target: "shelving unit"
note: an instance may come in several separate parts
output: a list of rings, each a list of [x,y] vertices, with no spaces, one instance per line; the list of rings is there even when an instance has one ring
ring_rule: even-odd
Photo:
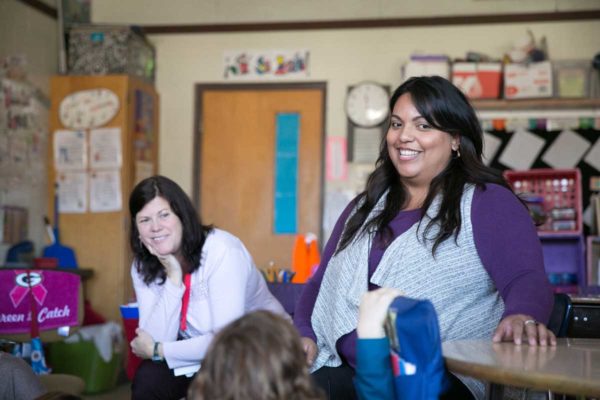
[[[576,217],[577,225],[573,231],[554,231],[547,227],[539,233],[543,251],[546,271],[551,279],[561,281],[556,287],[556,291],[577,292],[584,289],[589,285],[600,285],[600,280],[598,262],[600,255],[600,239],[591,239],[584,236],[581,222],[582,202],[583,194],[580,189],[575,199],[579,209]],[[498,119],[511,120],[537,120],[541,119],[554,120],[565,120],[565,126],[581,123],[582,118],[589,118],[597,121],[600,116],[600,98],[542,98],[538,99],[507,100],[501,99],[472,100],[473,105],[477,111],[478,117],[483,121],[490,121]],[[545,168],[538,165],[531,167],[536,169]],[[574,274],[577,278],[577,282],[573,283]],[[496,166],[502,169],[502,164]],[[591,259],[595,257],[595,264]]]
[[[541,98],[539,99],[522,99],[516,100],[496,99],[474,100],[472,102],[473,106],[478,110],[482,111],[491,110],[537,110],[560,109],[579,109],[600,108],[600,98]]]

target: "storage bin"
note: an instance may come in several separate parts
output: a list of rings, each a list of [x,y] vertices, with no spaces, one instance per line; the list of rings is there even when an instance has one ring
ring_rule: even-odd
[[[69,343],[64,341],[52,343],[48,345],[47,358],[47,364],[51,368],[53,373],[61,373],[73,375],[81,377],[85,382],[85,388],[84,393],[90,394],[97,393],[109,390],[116,386],[119,373],[122,367],[123,359],[123,352],[121,343],[113,347],[112,356],[108,362],[102,358],[93,340],[81,340],[77,342]]]
[[[567,234],[578,235],[582,234],[582,200],[581,175],[579,169],[533,169],[524,171],[505,171],[504,176],[517,195],[526,200],[527,197],[537,196],[543,198],[542,206],[546,216],[546,221],[537,227],[541,237],[554,235],[563,236]]]
[[[557,235],[550,236],[540,236],[544,260],[544,266],[550,282],[554,285],[555,291],[560,292],[576,293],[579,287],[584,287],[588,284],[587,279],[585,256],[585,248],[583,235],[567,235],[563,236]]]
[[[69,34],[68,59],[69,75],[92,75],[129,74],[141,78],[150,84],[154,84],[155,72],[155,49],[147,40],[140,30],[129,26],[97,25],[83,25],[70,29]]]
[[[134,354],[129,343],[137,336],[135,332],[138,327],[139,321],[139,311],[137,303],[128,303],[130,304],[121,305],[120,308],[127,346],[127,353],[125,363],[125,371],[129,380],[132,381],[138,368],[142,361],[142,360]]]
[[[536,98],[553,97],[553,83],[552,64],[548,61],[525,64],[513,63],[504,65],[504,98],[509,99]]]
[[[591,84],[590,80],[592,71],[591,60],[562,60],[553,62],[554,84],[554,91],[557,97],[564,98],[585,98],[589,96],[589,91]]]
[[[471,99],[479,99],[487,98],[496,99],[500,97],[500,91],[502,80],[502,64],[493,62],[486,63],[468,62],[455,62],[452,66],[452,83],[460,89]]]

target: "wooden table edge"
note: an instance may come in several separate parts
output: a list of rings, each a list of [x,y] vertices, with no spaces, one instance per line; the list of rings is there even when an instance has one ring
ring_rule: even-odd
[[[518,372],[513,372],[507,369],[457,360],[444,356],[447,368],[451,372],[464,375],[478,379],[505,385],[540,390],[550,390],[556,393],[572,395],[595,396],[600,396],[600,384],[593,385],[588,382],[559,376],[549,376],[553,381],[552,385],[548,385],[549,375],[540,376],[539,373],[532,372],[525,375]]]

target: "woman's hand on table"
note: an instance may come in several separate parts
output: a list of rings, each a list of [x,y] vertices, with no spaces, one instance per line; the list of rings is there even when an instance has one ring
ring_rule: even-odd
[[[515,344],[519,345],[525,340],[529,345],[534,346],[538,345],[545,346],[547,345],[556,346],[556,337],[545,325],[536,321],[533,317],[523,314],[514,314],[506,317],[501,320],[496,329],[492,338],[493,342],[510,341],[514,341]]]
[[[154,340],[147,332],[140,328],[136,328],[136,336],[130,343],[131,348],[133,353],[140,358],[145,359],[152,358],[154,349]]]
[[[302,337],[301,340],[302,346],[306,356],[306,362],[310,367],[313,363],[316,357],[317,353],[317,346],[315,342],[310,338],[306,337]]]

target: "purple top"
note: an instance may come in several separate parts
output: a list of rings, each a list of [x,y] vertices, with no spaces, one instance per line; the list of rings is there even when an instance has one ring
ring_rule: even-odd
[[[527,314],[539,321],[547,322],[553,306],[553,293],[545,273],[541,245],[535,228],[527,210],[510,190],[495,184],[488,184],[486,189],[477,188],[474,192],[471,211],[471,219],[475,244],[482,263],[493,281],[505,303],[505,310],[502,318],[514,314]],[[311,325],[311,316],[325,271],[340,239],[346,221],[354,206],[353,200],[341,214],[325,247],[319,268],[307,284],[297,304],[294,317],[294,323],[303,337],[308,337],[316,341],[316,336]],[[421,209],[400,211],[390,224],[395,239],[420,220]],[[355,366],[356,330],[339,339],[336,346],[339,355],[353,367]],[[379,232],[374,239],[369,258],[369,279],[375,271],[385,251]],[[369,283],[369,291],[378,287]]]

